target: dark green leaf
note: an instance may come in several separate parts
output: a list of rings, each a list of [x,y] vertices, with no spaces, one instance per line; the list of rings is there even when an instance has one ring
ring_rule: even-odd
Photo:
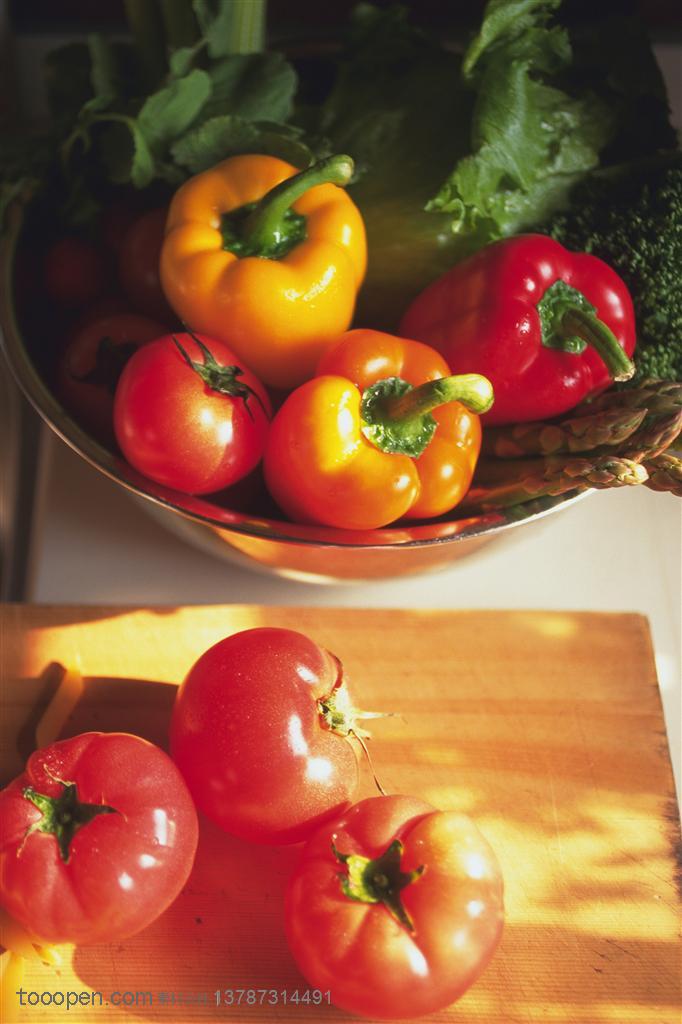
[[[154,158],[134,118],[121,118],[107,124],[105,130],[101,132],[100,145],[101,154],[108,171],[110,180],[117,184],[131,183],[140,188],[146,187],[153,179],[155,175]]]
[[[194,13],[207,43],[209,56],[214,59],[237,53],[247,54],[259,52],[263,49],[264,26],[265,18],[265,0],[193,0]]]
[[[465,77],[470,77],[481,55],[493,48],[498,41],[508,44],[511,39],[524,36],[528,29],[533,29],[544,22],[549,15],[560,6],[562,0],[489,0],[480,31],[470,44],[464,59],[462,69]]]
[[[523,0],[507,5],[494,0],[488,6],[483,28],[464,59],[468,70],[476,66],[477,99],[472,122],[473,152],[459,161],[427,210],[453,214],[455,230],[474,230],[482,223],[490,237],[508,234],[537,219],[538,209],[551,208],[552,195],[558,203],[566,194],[576,175],[585,173],[599,164],[599,154],[615,133],[614,119],[607,103],[595,96],[574,96],[550,83],[549,78],[568,69],[573,55],[567,33],[560,26],[549,27],[545,21],[556,6],[555,0]],[[510,21],[508,8],[516,8],[525,31],[519,33],[519,21]]]
[[[193,174],[201,172],[230,156],[247,153],[262,153],[277,156],[299,167],[305,167],[311,162],[312,154],[308,146],[299,138],[299,134],[294,127],[264,122],[249,122],[232,115],[223,115],[209,120],[187,133],[174,144],[171,150],[174,160]]]
[[[94,92],[94,97],[99,103],[98,109],[108,105],[115,98],[117,90],[116,75],[116,62],[114,53],[110,44],[102,35],[97,33],[89,36],[88,43],[91,65],[91,80]]]
[[[209,75],[204,70],[196,69],[183,78],[174,80],[167,86],[148,97],[140,110],[137,120],[137,127],[150,151],[159,152],[180,135],[194,122],[209,96],[211,91],[211,83]]]
[[[138,126],[133,122],[132,128],[133,148],[133,154],[130,177],[133,185],[138,188],[143,188],[150,184],[154,177],[154,160],[146,141]]]
[[[91,75],[91,62],[89,49],[85,43],[70,43],[48,53],[45,58],[44,68],[46,92],[49,111],[53,118],[62,118],[66,121],[75,119],[82,106],[93,94]]]
[[[182,78],[191,70],[198,50],[194,47],[181,47],[173,52],[169,59],[169,63],[171,74],[177,78]]]
[[[297,82],[295,71],[281,53],[238,55],[224,58],[210,68],[212,94],[203,114],[207,118],[225,114],[235,114],[246,120],[265,120],[285,122],[291,115]]]

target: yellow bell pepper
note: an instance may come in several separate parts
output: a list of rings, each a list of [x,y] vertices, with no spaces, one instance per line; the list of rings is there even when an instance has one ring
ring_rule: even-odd
[[[191,329],[227,343],[268,386],[289,390],[312,376],[323,350],[349,326],[366,267],[366,236],[360,212],[340,186],[349,182],[354,162],[347,156],[332,156],[301,172],[281,160],[264,154],[233,157],[185,182],[171,201],[160,265],[161,279],[166,297],[177,314]]]

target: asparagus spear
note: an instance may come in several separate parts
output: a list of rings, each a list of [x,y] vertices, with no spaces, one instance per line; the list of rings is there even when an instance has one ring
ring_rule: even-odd
[[[645,483],[653,476],[652,487],[682,495],[682,461],[666,452],[682,431],[682,382],[648,382],[640,388],[606,393],[581,404],[563,419],[542,423],[516,424],[508,427],[488,428],[484,431],[483,455],[478,464],[472,487],[461,507],[465,511],[488,511],[524,503],[543,496],[555,496],[570,491]]]
[[[669,492],[682,498],[682,458],[674,454],[664,452],[651,459],[646,459],[643,464],[649,475],[649,479],[645,482],[647,486],[656,491],[663,492]]]
[[[641,461],[655,458],[666,450],[678,437],[682,428],[682,407],[660,411],[654,408],[653,402],[639,428],[628,437],[625,442],[618,447],[618,454],[636,461]]]
[[[591,401],[579,404],[567,417],[547,422],[537,422],[485,428],[483,440],[482,454],[506,459],[532,455],[546,455],[562,453],[596,451],[603,453],[613,452],[634,459],[635,453],[652,449],[657,445],[661,451],[678,435],[682,416],[682,384],[675,382],[655,382],[637,389],[606,393]]]
[[[649,477],[644,465],[635,461],[610,455],[601,455],[589,458],[554,456],[536,459],[510,460],[484,460],[479,462],[473,486],[459,507],[463,511],[486,512],[519,504],[546,495],[554,496],[573,490],[634,485],[644,483]]]
[[[582,402],[573,410],[574,414],[581,415],[616,408],[648,408],[651,401],[656,398],[667,401],[679,408],[682,403],[682,382],[672,381],[647,381],[641,387],[621,390],[608,390],[594,398]]]
[[[586,452],[605,445],[620,444],[636,431],[647,414],[646,408],[640,409],[625,408],[606,410],[583,416],[575,416],[555,422],[534,422],[487,428],[483,434],[482,454],[495,456],[504,459],[521,457],[525,455],[548,455],[556,453]]]

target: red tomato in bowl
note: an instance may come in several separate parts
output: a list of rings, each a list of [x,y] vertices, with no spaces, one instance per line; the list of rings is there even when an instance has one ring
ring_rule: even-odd
[[[146,315],[173,322],[176,318],[162,291],[159,272],[160,255],[164,236],[168,209],[162,208],[145,212],[130,225],[123,236],[118,257],[119,278],[123,290],[135,309]]]
[[[176,898],[190,874],[198,840],[198,824],[194,805],[178,770],[166,753],[140,737],[119,733],[85,733],[34,752],[23,773],[0,792],[0,903],[33,935],[46,942],[85,944],[115,941],[134,934],[155,920]]]
[[[77,236],[66,236],[52,244],[46,254],[44,264],[44,286],[49,297],[59,306],[66,309],[77,309],[95,300],[104,290],[107,278],[106,263],[101,252],[92,242]]]
[[[302,634],[287,629],[255,628],[229,636],[206,651],[193,666],[178,692],[171,722],[171,752],[200,810],[223,829],[247,840],[271,844],[299,842],[310,835],[318,825],[349,806],[358,781],[358,762],[347,730],[353,728],[352,712],[343,716],[348,696],[339,659]],[[339,724],[332,729],[331,714],[335,706]]]
[[[490,846],[469,818],[452,812],[441,812],[424,802],[407,796],[385,796],[363,800],[320,829],[306,846],[289,882],[286,899],[286,937],[296,962],[311,986],[331,993],[331,1001],[340,1008],[371,1018],[402,1019],[433,1013],[458,999],[480,974],[495,950],[503,927],[503,886],[499,865]]]
[[[60,359],[57,370],[56,390],[58,397],[77,422],[103,443],[114,444],[113,416],[114,396],[117,384],[126,362],[142,345],[165,334],[167,328],[149,318],[129,313],[115,313],[88,320],[77,328],[68,341]]]
[[[265,388],[226,345],[203,336],[182,333],[163,337],[142,348],[131,358],[120,379],[114,401],[114,424],[117,440],[127,460],[140,472],[156,482],[190,494],[207,494],[226,488],[249,474],[261,460],[269,427],[271,408]]]

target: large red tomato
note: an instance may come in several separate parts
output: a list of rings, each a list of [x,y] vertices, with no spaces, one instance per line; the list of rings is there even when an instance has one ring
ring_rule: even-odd
[[[229,486],[247,475],[261,459],[269,426],[270,404],[266,391],[253,373],[241,364],[228,346],[203,336],[182,333],[163,337],[140,349],[129,361],[119,381],[114,404],[114,424],[117,440],[127,460],[141,473],[160,483],[191,494],[211,493]]]
[[[57,368],[56,392],[59,398],[80,425],[105,444],[114,444],[113,418],[114,395],[119,378],[128,359],[144,344],[165,334],[167,328],[146,317],[128,313],[115,313],[90,319],[76,329],[67,342]]]
[[[171,724],[171,751],[200,810],[225,830],[248,840],[274,844],[298,842],[310,835],[318,825],[348,807],[358,780],[357,756],[348,737],[354,722],[339,660],[303,634],[280,628],[256,628],[232,635],[210,648],[193,666],[178,693]]]
[[[499,865],[492,850],[470,818],[451,812],[440,812],[422,801],[407,796],[386,796],[366,799],[320,829],[308,843],[291,878],[286,897],[286,936],[297,964],[311,986],[331,994],[331,1001],[340,1008],[373,1018],[400,1019],[432,1013],[452,1003],[473,983],[490,959],[500,937],[503,924],[503,888]]]
[[[84,733],[33,753],[24,772],[0,793],[0,903],[32,934],[46,942],[86,944],[120,939],[138,932],[160,915],[179,894],[191,870],[199,837],[195,807],[177,768],[163,751],[140,737],[121,733]]]

